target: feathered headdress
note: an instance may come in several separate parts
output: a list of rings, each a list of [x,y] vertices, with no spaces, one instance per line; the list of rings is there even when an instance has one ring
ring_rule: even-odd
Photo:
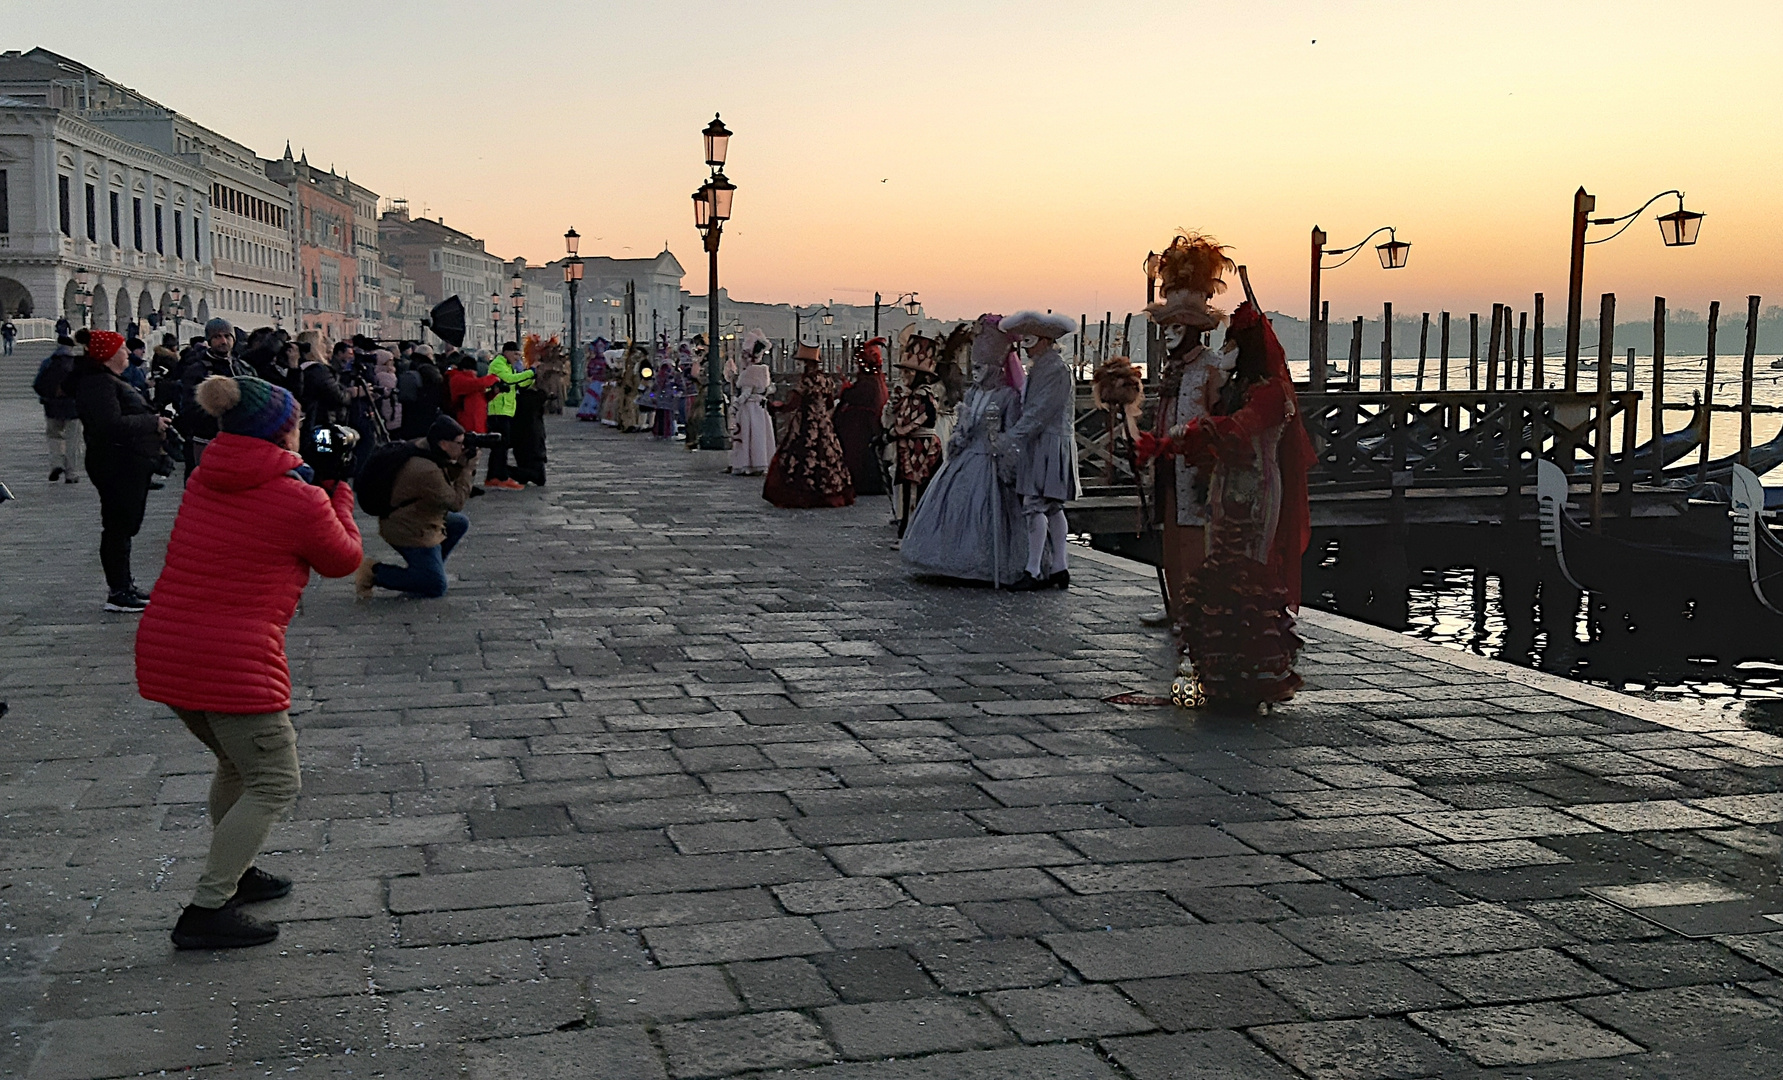
[[[1211,297],[1223,292],[1226,286],[1222,278],[1224,272],[1235,269],[1235,264],[1225,254],[1229,246],[1219,244],[1214,238],[1195,232],[1179,232],[1159,258],[1158,271],[1160,290],[1165,293],[1188,290]]]

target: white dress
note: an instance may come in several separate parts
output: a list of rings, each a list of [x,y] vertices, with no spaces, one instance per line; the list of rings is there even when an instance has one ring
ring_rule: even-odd
[[[771,374],[766,364],[755,363],[744,368],[737,378],[738,395],[734,406],[731,433],[730,467],[733,473],[753,475],[765,472],[776,450],[774,427],[766,406],[767,398],[772,389]]]

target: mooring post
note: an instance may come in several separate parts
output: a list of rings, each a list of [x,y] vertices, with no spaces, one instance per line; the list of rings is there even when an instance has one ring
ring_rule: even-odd
[[[1654,448],[1651,483],[1657,485],[1662,481],[1665,462],[1663,442],[1664,430],[1666,301],[1664,297],[1655,296],[1653,317],[1651,431]]]
[[[1426,366],[1428,349],[1428,340],[1430,325],[1430,313],[1424,312],[1421,317],[1416,388],[1417,392],[1422,393],[1425,387]]]
[[[1707,323],[1706,366],[1703,396],[1705,409],[1703,437],[1700,452],[1697,484],[1707,483],[1707,469],[1710,458],[1710,444],[1712,432],[1719,307],[1719,301],[1711,301]]]
[[[1364,318],[1359,315],[1354,319],[1349,361],[1349,380],[1352,390],[1361,391],[1361,364]]]
[[[1380,390],[1384,393],[1390,393],[1392,389],[1392,363],[1393,357],[1392,334],[1392,303],[1386,302],[1383,306],[1383,331],[1380,376]]]
[[[1490,393],[1496,390],[1497,378],[1499,367],[1499,351],[1501,339],[1501,324],[1505,315],[1505,305],[1495,302],[1492,313],[1492,321],[1488,339],[1485,390]]]
[[[1449,373],[1450,343],[1450,312],[1444,311],[1440,314],[1439,343],[1440,361],[1438,377],[1438,389],[1442,391],[1448,391]]]
[[[1591,494],[1591,528],[1597,532],[1603,532],[1603,491],[1608,455],[1610,388],[1610,370],[1613,363],[1613,345],[1615,298],[1614,293],[1604,293],[1601,300],[1599,328],[1600,332],[1593,459]]]
[[[1752,435],[1753,399],[1758,320],[1761,296],[1749,294],[1742,379],[1740,463],[1749,467]]]
[[[1516,389],[1521,390],[1526,388],[1528,328],[1528,322],[1529,312],[1520,312],[1518,318],[1517,366]]]
[[[1476,392],[1479,388],[1479,317],[1477,313],[1470,313],[1469,389]]]
[[[1545,388],[1543,327],[1544,309],[1544,297],[1542,293],[1535,293],[1534,298],[1533,378],[1534,389],[1540,390]]]

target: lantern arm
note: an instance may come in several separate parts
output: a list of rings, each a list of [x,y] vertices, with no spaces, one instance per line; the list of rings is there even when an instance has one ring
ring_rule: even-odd
[[[1327,248],[1320,250],[1321,257],[1343,255],[1347,256],[1341,261],[1331,266],[1321,265],[1320,270],[1333,270],[1341,267],[1351,261],[1361,249],[1382,232],[1386,232],[1396,238],[1396,233],[1394,227],[1384,226],[1375,230],[1357,244],[1342,248]]]
[[[1610,235],[1596,239],[1586,240],[1586,244],[1600,244],[1614,239],[1626,231],[1641,214],[1659,200],[1668,196],[1676,196],[1679,201],[1679,210],[1683,209],[1684,192],[1673,189],[1656,194],[1634,212],[1619,216],[1590,218],[1589,225],[1608,225],[1620,223],[1622,227]]]

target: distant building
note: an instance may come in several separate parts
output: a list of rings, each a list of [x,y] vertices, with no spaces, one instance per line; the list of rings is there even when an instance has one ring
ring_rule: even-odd
[[[628,283],[633,286],[636,296],[636,335],[640,341],[648,339],[653,330],[675,344],[679,330],[679,307],[685,270],[667,246],[655,257],[640,259],[619,259],[602,256],[583,256],[584,276],[577,290],[580,309],[580,340],[585,343],[598,336],[621,341],[626,331],[624,300]],[[559,259],[542,268],[561,285],[564,260]]]
[[[508,290],[504,261],[485,251],[483,241],[428,218],[411,218],[406,200],[395,199],[379,218],[379,246],[384,261],[408,278],[425,305],[431,307],[456,294],[465,308],[467,324],[466,349],[497,349],[505,338],[499,336],[511,327],[505,306]],[[491,297],[499,294],[503,307],[497,310],[503,326],[491,326]]]
[[[297,313],[300,330],[319,329],[328,340],[340,341],[360,332],[367,322],[359,295],[359,258],[354,236],[355,206],[350,182],[329,170],[325,173],[309,165],[306,153],[293,160],[288,146],[283,158],[265,163],[266,175],[284,186],[296,221],[296,255],[299,266]]]
[[[376,337],[386,340],[406,339],[426,342],[438,348],[441,344],[439,340],[428,337],[421,322],[429,316],[429,306],[424,295],[416,291],[415,283],[400,271],[386,262],[380,261],[377,268],[381,309],[380,327]]]
[[[568,340],[568,321],[567,290],[560,265],[528,266],[524,258],[517,258],[507,265],[510,283],[508,293],[512,293],[511,278],[517,272],[522,278],[525,297],[522,322],[522,333],[549,337],[555,335],[567,346]],[[510,328],[512,323],[510,308]]]

